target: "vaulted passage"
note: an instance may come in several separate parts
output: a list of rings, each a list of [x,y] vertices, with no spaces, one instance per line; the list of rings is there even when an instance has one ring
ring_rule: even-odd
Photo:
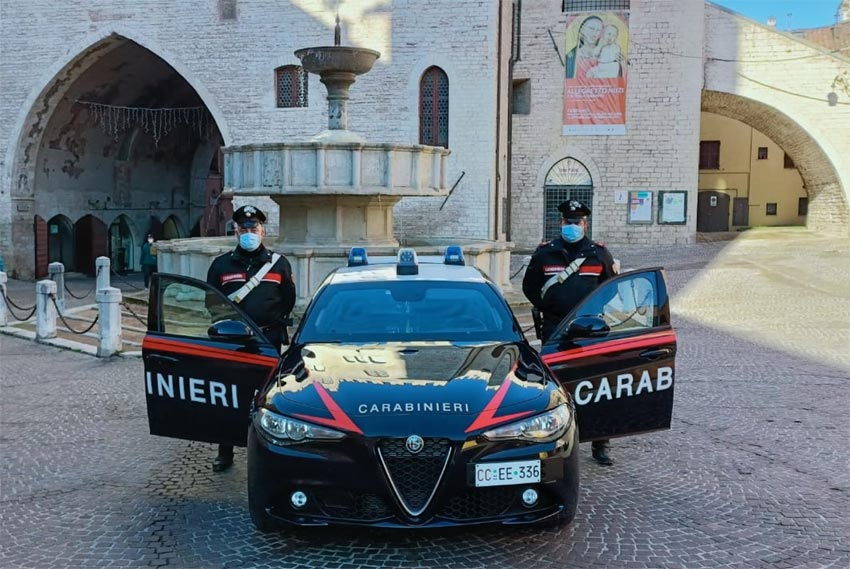
[[[738,120],[761,132],[777,144],[793,161],[802,178],[808,201],[807,227],[817,230],[846,230],[849,220],[848,207],[837,170],[816,140],[804,129],[792,119],[776,109],[758,101],[729,93],[703,90],[702,110]]]
[[[95,257],[108,255],[116,272],[139,270],[139,248],[147,233],[153,233],[157,239],[222,234],[229,215],[229,201],[219,199],[222,187],[220,151],[222,136],[206,105],[184,77],[157,55],[127,38],[111,36],[88,49],[62,71],[33,107],[16,162],[18,175],[12,199],[29,203],[12,223],[19,275],[45,275],[47,260],[64,260],[67,269],[93,274]]]

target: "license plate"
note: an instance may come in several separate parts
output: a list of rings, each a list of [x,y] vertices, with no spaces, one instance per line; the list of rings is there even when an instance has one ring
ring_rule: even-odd
[[[497,486],[514,485],[541,481],[541,469],[540,460],[530,460],[528,461],[502,462],[496,463],[475,464],[475,487]]]

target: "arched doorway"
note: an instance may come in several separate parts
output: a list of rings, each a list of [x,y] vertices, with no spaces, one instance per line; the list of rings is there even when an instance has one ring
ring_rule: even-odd
[[[184,232],[181,231],[179,220],[176,216],[172,215],[167,218],[163,224],[162,228],[164,240],[176,239],[184,236]]]
[[[90,276],[96,276],[95,259],[100,256],[106,256],[108,251],[107,240],[107,228],[104,222],[95,216],[89,214],[80,218],[74,225],[75,247],[75,269]]]
[[[48,237],[48,263],[61,262],[64,266],[66,271],[71,271],[75,270],[74,242],[74,227],[69,217],[59,214],[47,221]]]
[[[829,156],[817,139],[790,116],[761,101],[730,93],[704,89],[702,93],[702,111],[736,120],[763,134],[785,154],[799,173],[805,194],[805,208],[794,200],[789,204],[791,215],[806,212],[803,223],[811,229],[847,231],[850,211],[842,182],[842,170],[835,167],[837,162]],[[762,215],[771,215],[767,202],[772,202],[779,208],[778,202],[764,199],[755,204],[751,203],[747,207],[757,208]],[[758,224],[758,220],[749,219],[750,224]],[[733,215],[736,206],[733,202]]]
[[[544,185],[544,239],[551,239],[557,236],[560,230],[560,213],[557,208],[560,203],[572,199],[582,202],[593,210],[593,182],[589,171],[581,162],[571,157],[567,157],[554,164],[547,174]],[[591,220],[588,224],[588,236],[592,235]]]
[[[90,215],[127,215],[123,225],[142,229],[150,212],[157,212],[162,220],[172,214],[193,219],[204,210],[199,198],[193,199],[187,174],[199,145],[222,145],[228,138],[213,117],[221,114],[208,108],[206,100],[214,102],[205,90],[197,91],[177,59],[161,57],[158,45],[137,41],[115,34],[100,37],[68,61],[27,103],[27,115],[19,122],[11,167],[12,199],[36,204],[26,215],[12,216],[12,250],[8,262],[20,276],[32,276],[36,262],[48,260],[50,233],[43,220],[58,213],[72,220],[86,218],[84,239],[74,230],[72,255],[82,262],[73,263],[77,270],[94,273],[94,257],[124,250],[124,259],[114,267],[132,271],[140,253],[123,245],[127,235],[120,222],[111,232],[104,227],[101,244],[85,242],[99,231]],[[31,219],[41,219],[43,239],[33,239]],[[186,236],[185,228],[177,223],[180,235]],[[134,244],[140,235],[133,234]]]
[[[123,274],[132,271],[135,265],[135,239],[128,219],[126,215],[121,215],[110,225],[108,234],[109,252],[112,270]]]

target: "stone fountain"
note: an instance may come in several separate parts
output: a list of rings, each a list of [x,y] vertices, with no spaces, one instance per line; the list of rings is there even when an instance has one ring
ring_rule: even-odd
[[[345,263],[350,247],[365,246],[371,255],[394,255],[399,245],[393,234],[393,206],[404,196],[447,196],[446,172],[449,150],[441,147],[369,142],[362,136],[347,129],[347,106],[349,89],[358,75],[369,72],[380,55],[376,50],[339,46],[339,21],[337,17],[334,46],[304,48],[295,52],[306,71],[319,75],[328,92],[328,128],[305,142],[252,144],[224,148],[225,191],[235,196],[270,196],[279,206],[279,238],[266,239],[269,247],[287,255],[293,267],[300,303],[306,302],[327,274]],[[160,242],[160,271],[184,274],[204,279],[211,259],[235,246],[233,238],[203,238]],[[510,251],[502,244],[480,241],[464,247],[467,258],[500,281],[499,275],[507,272]],[[420,254],[442,254],[447,243],[432,242],[404,243],[415,246]]]

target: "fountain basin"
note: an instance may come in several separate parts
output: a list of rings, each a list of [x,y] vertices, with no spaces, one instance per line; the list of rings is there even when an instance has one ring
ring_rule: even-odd
[[[320,74],[330,72],[344,72],[359,75],[370,71],[376,60],[380,57],[380,53],[371,49],[336,46],[319,46],[296,50],[294,55],[300,59],[305,70],[311,73]]]
[[[292,267],[297,293],[297,306],[300,310],[306,305],[320,284],[332,270],[346,265],[351,246],[311,246],[289,244],[273,237],[266,239],[266,245],[273,250],[286,255]],[[462,247],[467,265],[478,267],[494,281],[506,294],[512,291],[510,280],[510,254],[514,244],[507,242],[467,239],[425,239],[406,241],[403,246],[414,248],[419,256],[443,256],[448,245],[458,245]],[[158,242],[158,271],[190,276],[205,281],[208,268],[214,258],[230,251],[236,246],[236,238],[222,237],[179,239]],[[398,246],[369,245],[367,250],[369,257],[386,256],[396,256]]]

